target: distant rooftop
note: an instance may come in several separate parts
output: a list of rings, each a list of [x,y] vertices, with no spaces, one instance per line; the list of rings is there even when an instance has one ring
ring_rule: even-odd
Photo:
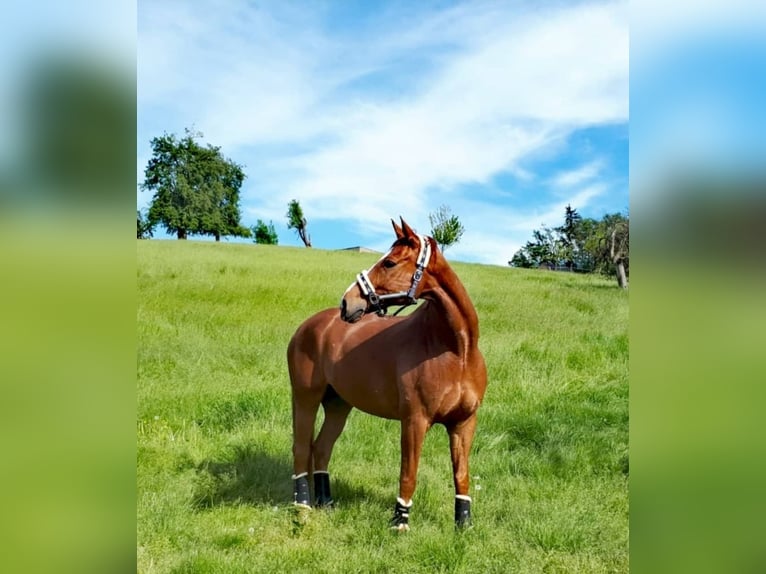
[[[351,247],[339,249],[337,250],[342,251],[350,251],[364,253],[379,253],[381,252],[366,247],[360,246],[353,246],[355,247]]]

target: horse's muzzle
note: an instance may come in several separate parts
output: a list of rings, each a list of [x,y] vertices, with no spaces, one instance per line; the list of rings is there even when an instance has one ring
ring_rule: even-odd
[[[340,315],[342,320],[349,323],[354,323],[361,319],[365,311],[365,306],[359,307],[355,307],[352,309],[350,309],[344,296],[341,302],[340,309]]]

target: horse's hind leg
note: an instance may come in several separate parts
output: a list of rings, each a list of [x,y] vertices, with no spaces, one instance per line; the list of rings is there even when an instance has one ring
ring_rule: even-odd
[[[324,411],[324,420],[320,431],[315,441],[312,449],[314,465],[314,494],[316,506],[332,507],[333,503],[330,486],[328,467],[334,444],[341,433],[352,407],[339,396],[329,385],[322,400]]]
[[[293,454],[294,472],[293,476],[294,488],[294,503],[303,506],[310,506],[310,498],[308,477],[311,467],[311,452],[316,416],[322,395],[320,391],[314,389],[298,388],[293,387],[292,405],[293,409]]]
[[[469,490],[469,454],[476,426],[476,414],[459,423],[446,427],[449,435],[455,490],[456,494],[455,505],[455,522],[457,527],[469,526],[471,522],[471,498],[468,494]]]

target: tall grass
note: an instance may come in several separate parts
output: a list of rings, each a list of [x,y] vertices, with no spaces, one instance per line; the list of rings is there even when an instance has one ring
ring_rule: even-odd
[[[285,358],[286,345],[299,323],[318,310],[335,306],[357,272],[377,259],[375,255],[280,247],[165,241],[138,241],[138,418],[137,422],[138,570],[145,573],[288,572],[628,572],[628,302],[626,293],[598,277],[455,263],[454,267],[477,306],[489,379],[471,459],[475,527],[463,533],[454,533],[452,480],[447,435],[440,426],[430,430],[424,446],[409,534],[397,535],[386,528],[398,487],[399,424],[354,411],[334,451],[330,467],[337,509],[297,515],[292,508],[290,391]]]

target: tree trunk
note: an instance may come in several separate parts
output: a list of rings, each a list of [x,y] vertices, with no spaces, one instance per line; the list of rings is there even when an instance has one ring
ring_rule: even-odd
[[[187,238],[187,233],[185,229],[178,229],[177,232],[177,239],[182,240],[186,240]]]
[[[624,260],[620,259],[616,262],[615,267],[616,269],[618,286],[623,289],[628,288],[628,282],[623,261]]]
[[[618,286],[624,289],[628,287],[628,283],[623,261],[623,257],[616,247],[616,234],[617,230],[616,228],[612,230],[611,235],[610,256],[615,266],[617,277]]]
[[[299,235],[302,240],[307,248],[308,248],[312,247],[311,243],[310,236],[307,235],[305,228],[300,228],[299,231]]]
[[[220,237],[221,237],[219,232],[215,232],[215,241],[218,242],[220,241]]]

